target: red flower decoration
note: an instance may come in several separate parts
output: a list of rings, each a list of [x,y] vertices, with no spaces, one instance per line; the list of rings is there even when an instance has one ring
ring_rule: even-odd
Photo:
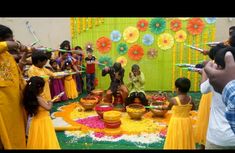
[[[128,50],[128,54],[129,58],[131,58],[133,60],[139,60],[143,57],[144,53],[144,52],[143,48],[139,45],[134,45]]]
[[[199,18],[192,18],[194,19],[190,19],[188,22],[187,29],[189,33],[193,35],[197,35],[201,33],[203,30],[205,26],[204,21]]]
[[[176,31],[180,30],[182,28],[182,24],[180,20],[179,19],[175,19],[170,22],[170,26],[171,30]]]
[[[105,37],[102,37],[98,39],[96,43],[97,48],[99,51],[99,52],[103,54],[109,52],[111,48],[111,40],[109,38]]]
[[[141,31],[146,31],[148,27],[148,21],[144,19],[140,20],[137,22],[137,28]]]

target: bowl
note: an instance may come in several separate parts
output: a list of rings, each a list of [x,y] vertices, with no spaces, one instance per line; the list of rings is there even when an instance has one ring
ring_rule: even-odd
[[[92,90],[91,93],[93,96],[97,97],[99,102],[102,100],[103,96],[104,90],[98,89],[94,89],[96,90]]]
[[[119,128],[121,124],[121,121],[120,120],[112,123],[104,121],[104,124],[105,128],[110,128],[114,129],[115,128]]]
[[[141,104],[131,104],[127,106],[126,105],[126,110],[131,119],[138,120],[140,120],[144,114],[146,110],[144,106]]]
[[[104,112],[103,117],[104,121],[107,122],[111,123],[112,121],[112,123],[120,121],[121,115],[122,113],[118,111],[112,111],[114,110],[110,111]]]
[[[89,96],[90,97],[81,98],[80,101],[81,106],[86,110],[91,110],[95,107],[98,102],[98,98]]]
[[[100,103],[95,106],[95,110],[101,119],[103,119],[103,114],[104,112],[113,110],[113,105],[110,103]]]
[[[164,117],[164,115],[169,111],[164,109],[165,110],[154,109],[156,108],[150,108],[150,110],[153,114],[154,117]],[[161,102],[155,101],[157,102],[153,102],[149,105],[152,106],[162,106],[166,103],[162,102]]]

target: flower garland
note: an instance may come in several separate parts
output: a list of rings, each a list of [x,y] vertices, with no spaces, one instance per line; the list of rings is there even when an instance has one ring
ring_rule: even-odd
[[[121,33],[117,30],[113,30],[110,35],[110,37],[113,42],[117,42],[120,41],[121,37]]]
[[[128,48],[127,44],[123,43],[121,43],[117,46],[117,50],[120,55],[122,55],[126,54],[127,50],[128,52]]]
[[[133,43],[137,41],[139,37],[139,32],[137,28],[132,26],[127,27],[124,31],[123,34],[124,41],[126,41],[128,43]]]
[[[80,18],[77,18],[77,31],[79,35],[81,32],[81,25]]]
[[[100,62],[98,63],[102,63],[98,65],[100,66],[98,66],[101,70],[106,66],[112,66],[113,64],[112,58],[108,56],[101,56],[98,61]],[[102,65],[103,64],[105,65]]]
[[[105,37],[101,37],[97,40],[96,44],[98,51],[103,54],[106,53],[108,53],[110,51],[111,47],[111,40],[109,38]]]
[[[145,34],[143,37],[142,41],[144,45],[148,46],[152,45],[154,41],[154,37],[150,34]]]
[[[143,57],[144,53],[144,52],[143,48],[139,45],[135,44],[137,45],[133,45],[128,51],[128,55],[130,59],[131,58],[133,60],[137,60],[137,61],[141,59]]]
[[[70,26],[71,36],[73,40],[74,38],[74,18],[72,16],[70,19]]]
[[[92,18],[88,18],[88,28],[90,28],[91,30],[92,26]]]
[[[95,26],[98,26],[99,24],[99,19],[97,18],[95,18]]]
[[[149,27],[154,34],[158,34],[162,33],[165,29],[166,27],[166,23],[165,19],[161,18],[154,18],[156,19],[152,19],[150,22]]]
[[[190,34],[195,35],[201,34],[205,26],[204,21],[199,18],[193,18],[189,20],[187,25],[187,29]]]
[[[183,63],[183,48],[184,46],[181,42],[180,47],[180,63]],[[182,69],[180,69],[180,77],[184,76],[182,74]]]
[[[194,91],[196,92],[197,91],[198,83],[198,73],[194,73]],[[196,38],[196,44],[199,44],[200,40],[199,35],[197,35]],[[198,63],[199,53],[200,52],[196,52],[196,63]]]
[[[117,62],[121,63],[122,67],[125,67],[127,63],[127,61],[126,57],[122,56],[121,56],[117,58],[116,62]]]
[[[191,53],[192,51],[191,50],[193,49],[188,48],[188,63],[191,63]],[[193,44],[193,38],[191,34],[189,37],[189,44]],[[188,73],[187,77],[190,81],[190,73],[191,75],[190,71],[186,72]]]
[[[139,30],[140,31],[146,31],[148,27],[148,21],[144,19],[140,20],[137,22],[137,27]]]
[[[166,50],[171,48],[174,44],[174,39],[171,34],[167,33],[165,33],[161,34],[158,38],[157,43],[159,48],[163,50]]]
[[[86,31],[86,18],[84,16],[82,19],[82,30],[85,31]]]
[[[182,24],[180,20],[179,19],[175,19],[171,21],[170,24],[170,29],[173,31],[177,31],[181,29],[182,28]]]
[[[172,64],[173,64],[172,67],[172,94],[174,92],[175,86],[175,82],[174,84],[175,80],[175,70],[176,56],[176,43],[173,48],[172,61],[173,61]]]

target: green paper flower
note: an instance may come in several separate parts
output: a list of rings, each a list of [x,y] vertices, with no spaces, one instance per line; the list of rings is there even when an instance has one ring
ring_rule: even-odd
[[[123,55],[127,53],[128,49],[128,48],[127,44],[123,43],[121,43],[117,46],[117,50],[120,55]]]
[[[166,23],[165,19],[161,18],[154,18],[156,19],[152,19],[150,22],[149,27],[154,34],[158,34],[162,33],[165,29],[166,27]]]
[[[112,58],[108,56],[101,56],[98,61],[99,61],[98,67],[102,70],[105,66],[112,66],[113,64]]]

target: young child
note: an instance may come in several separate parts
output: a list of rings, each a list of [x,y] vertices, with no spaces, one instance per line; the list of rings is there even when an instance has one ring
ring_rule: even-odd
[[[45,82],[45,86],[41,96],[45,98],[47,101],[51,100],[51,95],[49,85],[49,81],[50,77],[55,77],[55,74],[46,68],[44,67],[47,62],[48,58],[44,52],[38,51],[36,51],[32,53],[32,61],[33,65],[29,68],[28,72],[28,76],[30,77],[35,76],[39,76],[43,77]]]
[[[69,75],[65,77],[64,80],[64,84],[65,92],[68,98],[70,99],[74,99],[78,97],[78,92],[76,88],[76,83],[74,77],[73,79],[73,75]],[[62,70],[66,72],[72,72],[72,65],[71,61],[67,60],[66,59],[64,66]]]
[[[135,98],[139,98],[140,102],[145,106],[149,105],[148,104],[148,100],[146,98],[144,90],[145,78],[143,72],[140,71],[140,69],[139,65],[135,64],[132,66],[131,72],[129,74],[129,79],[130,81],[127,86],[130,92],[128,98],[126,100],[126,106],[134,102]]]
[[[176,91],[178,96],[175,97],[167,100],[170,102],[168,109],[172,109],[172,115],[168,126],[166,140],[165,139],[164,149],[195,149],[194,135],[193,130],[191,119],[189,114],[192,108],[194,109],[194,104],[190,95],[189,97],[187,94],[190,88],[190,80],[186,78],[178,78],[175,82]]]
[[[86,66],[86,86],[88,94],[93,90],[95,89],[94,83],[95,79],[95,64],[97,63],[96,60],[95,56],[92,55],[93,51],[91,48],[88,48],[87,51],[87,57],[85,58]]]
[[[53,97],[64,91],[64,89],[63,78],[53,78],[52,80],[51,78],[50,85],[51,97]],[[57,60],[51,59],[49,63],[51,66],[51,71],[54,72],[59,72],[60,70],[56,61]],[[68,100],[68,99],[65,93],[61,98],[58,99],[58,101],[64,101]]]
[[[27,144],[27,148],[30,149],[60,149],[60,146],[57,139],[54,127],[52,121],[50,117],[50,112],[49,112],[52,107],[53,103],[52,101],[48,101],[41,96],[40,96],[43,91],[45,83],[45,81],[40,77],[34,76],[36,77],[31,77],[26,86],[24,90],[24,93],[23,104],[29,116],[33,118],[30,124],[29,133]]]

